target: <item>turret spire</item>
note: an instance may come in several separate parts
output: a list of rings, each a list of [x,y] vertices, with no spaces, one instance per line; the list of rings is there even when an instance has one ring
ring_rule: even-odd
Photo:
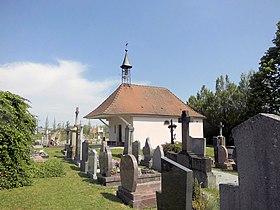
[[[122,83],[129,84],[131,84],[131,75],[130,70],[132,67],[133,66],[129,63],[128,54],[128,48],[127,50],[128,43],[126,43],[125,54],[123,62],[121,66],[120,66],[122,70]]]

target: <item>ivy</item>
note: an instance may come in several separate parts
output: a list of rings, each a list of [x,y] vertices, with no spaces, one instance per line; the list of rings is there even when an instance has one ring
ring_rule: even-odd
[[[31,162],[29,154],[30,152],[30,147],[32,143],[32,135],[35,129],[36,122],[34,116],[32,116],[28,110],[30,107],[27,100],[17,95],[10,93],[11,92],[0,91],[0,189],[5,189],[24,186],[25,185],[31,185],[31,179],[30,170]]]

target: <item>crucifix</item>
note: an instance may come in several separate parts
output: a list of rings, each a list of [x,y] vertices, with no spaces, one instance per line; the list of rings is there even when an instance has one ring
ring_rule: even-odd
[[[75,125],[78,125],[78,117],[79,111],[79,107],[76,107],[75,116]]]
[[[219,136],[222,136],[222,130],[224,126],[221,121],[219,127],[218,125],[219,129]]]

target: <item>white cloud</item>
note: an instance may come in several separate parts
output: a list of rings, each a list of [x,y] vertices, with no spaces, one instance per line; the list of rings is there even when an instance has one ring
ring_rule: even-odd
[[[69,120],[72,125],[74,122],[74,113],[77,106],[80,108],[80,119],[87,124],[87,120],[81,118],[98,106],[113,90],[119,83],[119,79],[115,79],[100,81],[90,81],[82,76],[82,72],[86,71],[88,67],[78,62],[72,61],[58,60],[58,64],[54,65],[28,62],[20,62],[0,65],[0,90],[9,91],[19,95],[31,101],[32,110],[30,110],[32,114],[38,115],[40,120],[39,124],[44,125],[47,115],[51,126],[55,116],[55,118],[57,123]]]

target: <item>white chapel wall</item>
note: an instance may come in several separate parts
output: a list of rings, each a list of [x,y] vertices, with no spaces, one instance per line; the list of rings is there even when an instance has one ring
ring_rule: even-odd
[[[167,125],[164,125],[164,121],[167,120],[171,120],[170,118],[158,117],[133,117],[133,127],[135,128],[134,133],[134,140],[139,140],[141,143],[141,148],[144,147],[146,138],[149,137],[150,139],[151,144],[154,149],[159,145],[163,144],[167,142],[170,143],[171,141],[171,137],[170,130]],[[173,123],[177,125],[177,128],[173,131],[176,135],[176,137],[175,141],[181,141],[181,125],[182,124],[178,123],[178,118],[174,118],[173,120],[172,118]]]

